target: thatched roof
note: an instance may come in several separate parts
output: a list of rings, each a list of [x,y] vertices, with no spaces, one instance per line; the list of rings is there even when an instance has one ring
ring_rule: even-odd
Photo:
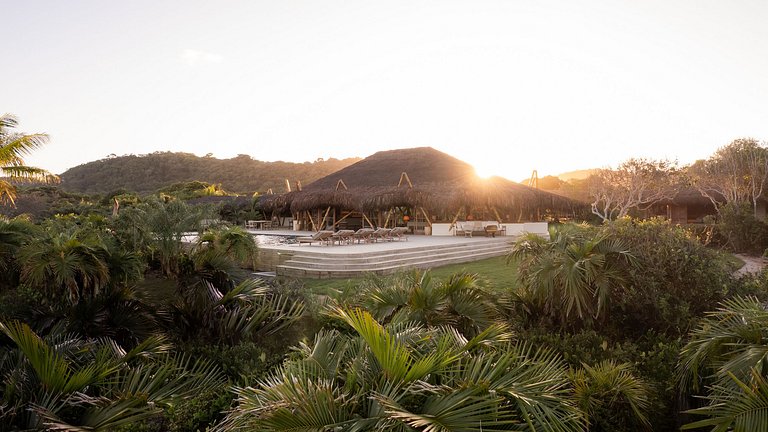
[[[371,156],[308,185],[301,191],[295,191],[279,196],[265,196],[261,203],[264,210],[283,211],[289,208],[294,212],[332,206],[365,211],[384,210],[397,206],[422,207],[438,210],[454,211],[464,206],[488,206],[500,209],[570,211],[583,205],[561,196],[535,189],[499,177],[480,179],[472,166],[451,156],[429,147],[377,152]],[[406,173],[412,184],[412,189],[404,179],[398,188],[402,173]],[[337,188],[340,180],[348,187]]]

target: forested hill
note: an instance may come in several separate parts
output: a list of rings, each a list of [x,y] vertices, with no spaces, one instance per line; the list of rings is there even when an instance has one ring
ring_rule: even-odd
[[[221,185],[224,190],[240,193],[264,192],[271,188],[276,192],[286,191],[285,179],[290,179],[292,189],[298,180],[304,185],[341,169],[358,161],[359,158],[317,160],[313,162],[296,163],[284,162],[267,162],[255,160],[246,154],[229,159],[219,159],[211,157],[199,157],[190,153],[156,152],[148,155],[131,155],[108,158],[88,163],[72,168],[61,174],[61,187],[65,190],[84,193],[106,193],[120,189],[142,193],[153,192],[160,188],[179,182],[198,180]]]

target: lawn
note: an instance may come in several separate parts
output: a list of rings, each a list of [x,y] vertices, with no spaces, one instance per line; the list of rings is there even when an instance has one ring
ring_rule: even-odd
[[[516,274],[516,266],[505,264],[505,257],[495,257],[479,261],[450,265],[431,269],[433,276],[438,279],[445,280],[453,274],[463,272],[478,274],[484,285],[495,291],[504,291],[513,286]],[[334,292],[355,288],[364,278],[353,278],[351,279],[302,279],[303,285],[316,295],[328,295]]]

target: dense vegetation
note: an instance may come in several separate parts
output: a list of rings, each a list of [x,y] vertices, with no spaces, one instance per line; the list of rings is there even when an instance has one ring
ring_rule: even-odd
[[[227,191],[244,194],[263,193],[270,189],[276,192],[284,192],[286,188],[285,179],[290,180],[292,189],[299,182],[304,185],[337,171],[357,161],[357,158],[320,160],[302,163],[276,162],[265,162],[256,160],[247,155],[242,155],[229,159],[219,159],[211,157],[199,157],[190,153],[156,152],[151,154],[116,156],[88,163],[72,168],[61,174],[62,187],[67,191],[85,193],[98,193],[103,194],[122,189],[140,193],[149,193],[178,182],[201,181],[219,185]]]
[[[95,199],[61,194],[62,208],[71,205],[77,212],[0,220],[0,431],[40,430],[145,432],[214,430],[305,431],[620,431],[693,429],[742,432],[768,430],[768,272],[736,279],[727,255],[700,242],[701,232],[676,227],[663,220],[618,219],[599,225],[552,224],[549,238],[523,236],[511,247],[505,263],[497,262],[492,277],[505,283],[487,284],[481,274],[454,272],[439,278],[430,272],[412,271],[389,277],[369,277],[313,294],[298,280],[278,280],[268,284],[249,276],[257,250],[254,238],[238,226],[240,214],[232,208],[189,205],[183,198],[220,195],[221,189],[208,183],[190,182],[169,187],[153,197],[119,193],[120,210],[112,206],[114,193]],[[750,210],[723,207],[716,234],[705,238],[711,244],[754,243],[764,230]]]

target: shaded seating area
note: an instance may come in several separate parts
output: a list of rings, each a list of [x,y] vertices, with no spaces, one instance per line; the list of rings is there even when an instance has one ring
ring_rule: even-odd
[[[487,237],[496,237],[496,235],[506,235],[506,229],[497,221],[466,221],[462,222],[456,222],[455,226],[454,235],[458,236],[471,237],[476,234],[484,235]]]

